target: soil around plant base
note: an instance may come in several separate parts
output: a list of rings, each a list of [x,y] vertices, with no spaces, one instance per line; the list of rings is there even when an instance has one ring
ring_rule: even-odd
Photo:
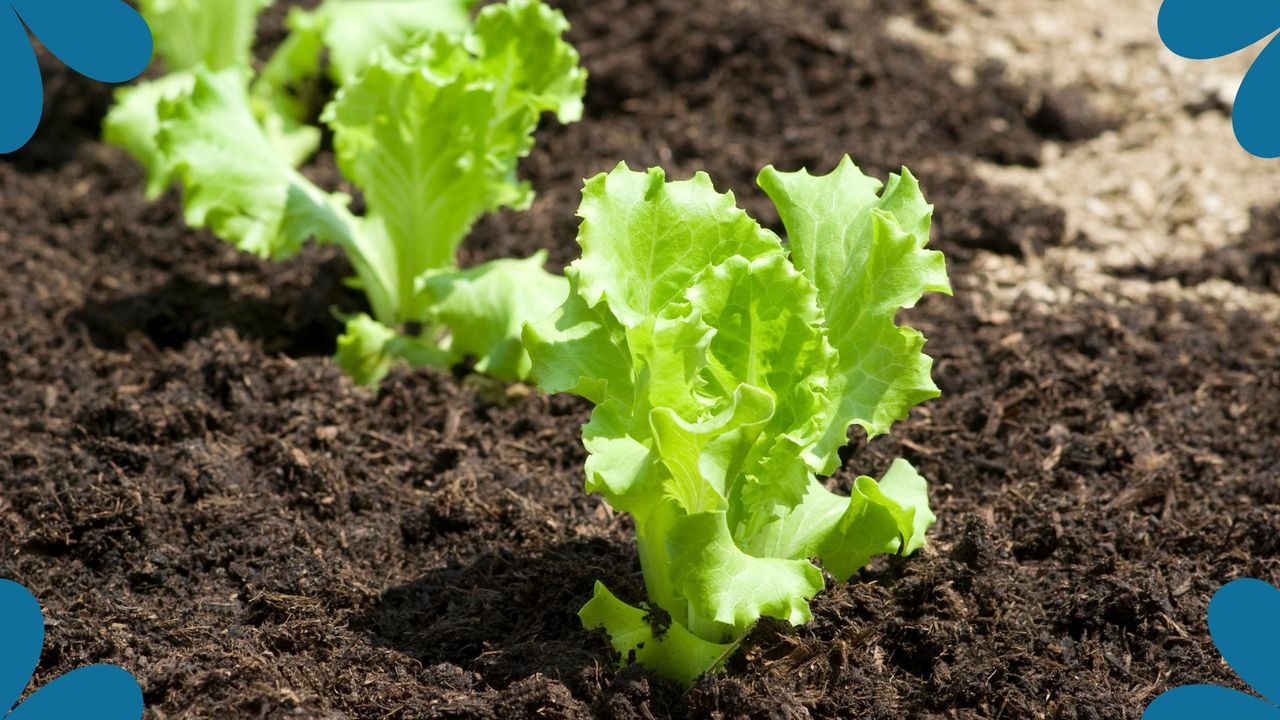
[[[939,207],[935,245],[949,252],[956,298],[931,297],[903,318],[926,333],[942,395],[870,445],[855,435],[833,488],[906,456],[930,481],[939,522],[920,555],[878,561],[850,583],[828,583],[806,627],[762,622],[724,673],[684,691],[635,668],[618,670],[601,635],[583,630],[576,616],[598,578],[631,602],[644,597],[628,519],[582,491],[581,426],[590,406],[457,373],[395,370],[376,394],[355,387],[326,359],[338,330],[330,308],[358,309],[363,301],[341,284],[349,269],[333,248],[310,248],[289,263],[262,263],[184,225],[175,193],[147,204],[138,168],[95,138],[110,90],[47,64],[47,105],[58,112],[28,149],[0,163],[0,575],[25,583],[42,601],[49,627],[36,684],[85,663],[117,662],[138,676],[151,717],[476,718],[570,717],[971,718],[1137,718],[1153,695],[1178,683],[1237,683],[1209,643],[1203,616],[1212,591],[1234,576],[1280,579],[1280,329],[1194,301],[1119,306],[1086,299],[1052,308],[1025,302],[991,311],[980,260],[993,252],[1033,262],[1040,248],[1066,241],[1062,211],[976,178],[975,162],[1034,165],[1047,135],[1032,102],[1046,91],[1005,84],[997,71],[976,86],[956,83],[947,65],[879,30],[892,2],[562,2],[592,79],[586,120],[566,129],[548,123],[523,171],[540,194],[531,212],[487,218],[469,240],[466,262],[549,247],[557,265],[571,261],[580,181],[619,162],[664,166],[677,178],[704,168],[767,225],[782,229],[753,177],[766,163],[825,171],[846,151],[877,175],[909,164]],[[305,170],[329,186],[341,182],[326,152]],[[911,2],[899,10],[927,19],[929,2]]]

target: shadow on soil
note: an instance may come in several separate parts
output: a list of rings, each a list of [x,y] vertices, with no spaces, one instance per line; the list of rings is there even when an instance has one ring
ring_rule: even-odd
[[[310,282],[286,282],[261,294],[240,284],[206,279],[188,274],[175,274],[159,285],[136,292],[123,292],[113,297],[91,300],[70,316],[70,322],[87,328],[91,341],[101,349],[117,351],[127,348],[129,337],[140,332],[160,349],[176,348],[205,337],[222,328],[232,328],[242,337],[261,341],[268,353],[283,353],[293,357],[330,356],[344,327],[331,309],[339,308],[344,312],[359,312],[363,303],[358,294],[342,285],[345,264],[335,261],[326,263]]]
[[[367,635],[374,644],[404,653],[427,666],[450,663],[480,674],[497,689],[535,673],[563,682],[576,692],[598,683],[601,671],[612,663],[604,638],[583,630],[576,611],[590,598],[595,579],[603,579],[612,584],[620,574],[638,575],[631,547],[597,538],[585,538],[554,545],[535,555],[518,555],[503,549],[487,552],[466,563],[454,563],[412,581],[387,589],[367,614],[353,619],[352,628]]]

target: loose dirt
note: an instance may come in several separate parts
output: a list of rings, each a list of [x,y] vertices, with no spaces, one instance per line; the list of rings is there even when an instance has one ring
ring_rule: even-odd
[[[353,387],[327,360],[338,329],[330,308],[359,309],[363,300],[341,285],[350,270],[335,250],[310,248],[288,263],[262,263],[183,225],[176,195],[145,203],[140,170],[95,139],[110,91],[46,63],[49,117],[35,142],[0,167],[0,575],[25,582],[42,601],[49,627],[36,683],[90,662],[120,663],[138,675],[151,717],[466,718],[580,717],[961,718],[1136,718],[1155,694],[1183,682],[1236,683],[1208,640],[1203,613],[1215,588],[1242,574],[1280,582],[1280,327],[1260,315],[1276,299],[1278,212],[1257,196],[1175,211],[1190,216],[1101,230],[1133,200],[1121,184],[1095,199],[1103,220],[1089,220],[1084,172],[1119,144],[1113,172],[1158,172],[1140,161],[1202,136],[1225,148],[1221,110],[1165,106],[1159,91],[1122,99],[1128,84],[1084,83],[1063,60],[1034,64],[1036,52],[1121,53],[1137,68],[1155,53],[1149,39],[1119,44],[1100,15],[1101,34],[1031,33],[999,64],[983,46],[958,51],[972,33],[1008,38],[1017,22],[992,2],[563,1],[592,80],[585,121],[565,129],[548,123],[523,170],[540,194],[531,211],[485,219],[468,242],[465,262],[549,248],[557,266],[576,257],[574,214],[582,179],[622,162],[664,166],[677,178],[702,168],[769,226],[782,230],[753,177],[765,164],[825,171],[846,151],[877,175],[909,164],[939,208],[935,245],[949,253],[956,298],[933,297],[903,316],[926,332],[943,395],[873,444],[855,435],[835,487],[906,456],[929,478],[939,522],[922,554],[878,562],[849,584],[828,584],[807,627],[762,623],[726,673],[685,691],[635,669],[617,670],[602,636],[582,630],[575,615],[598,577],[633,601],[643,596],[628,520],[582,492],[584,402],[488,383],[465,372],[395,371],[377,394]],[[1123,243],[1185,243],[1188,225],[1221,229],[1215,238],[1177,252],[1113,254]],[[1044,0],[1008,3],[1064,23],[1087,12]],[[326,185],[340,182],[327,152],[305,170]],[[1129,34],[1154,32],[1115,8]],[[1142,113],[1178,118],[1169,127]]]

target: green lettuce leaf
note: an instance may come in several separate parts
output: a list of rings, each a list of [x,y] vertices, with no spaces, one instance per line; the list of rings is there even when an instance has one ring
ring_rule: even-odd
[[[396,358],[388,349],[399,334],[394,329],[386,327],[366,314],[360,314],[347,320],[344,334],[337,340],[337,350],[334,360],[357,383],[363,385],[376,385],[384,378]]]
[[[607,297],[608,309],[619,322],[630,328],[659,315],[667,304],[683,298],[684,291],[704,269],[735,255],[748,259],[779,250],[780,240],[737,207],[732,193],[718,194],[706,173],[698,173],[692,180],[668,183],[661,168],[638,174],[621,163],[613,172],[587,180],[579,213],[582,220],[578,239],[583,255],[574,265],[579,276],[579,293],[588,306],[594,307]]]
[[[594,309],[587,306],[578,291],[577,271],[569,267],[565,272],[569,283],[569,294],[563,304],[542,320],[526,325],[523,332],[524,344],[538,372],[536,380],[540,387],[551,393],[570,392],[600,404],[610,398],[621,407],[630,407],[634,402],[635,382],[631,374],[632,367],[622,327],[602,308]]]
[[[562,304],[568,292],[568,283],[564,277],[545,271],[546,252],[542,251],[525,260],[505,259],[493,261],[467,270],[438,271],[423,278],[423,284],[432,298],[431,317],[451,330],[442,348],[456,359],[476,357],[475,370],[501,380],[514,381],[528,377],[531,362],[521,343],[520,333],[524,324],[545,317]]]
[[[273,109],[277,114],[298,125],[305,124],[323,103],[319,79],[325,51],[322,23],[315,12],[295,7],[290,10],[286,23],[289,33],[252,82],[251,93],[256,103]]]
[[[126,150],[144,167],[147,177],[146,195],[153,199],[166,190],[173,181],[171,160],[160,147],[161,119],[162,106],[175,104],[188,98],[196,86],[196,71],[180,71],[157,79],[117,89],[114,104],[104,120],[104,140]],[[253,104],[250,109],[265,138],[272,148],[272,155],[296,168],[315,152],[320,142],[320,129],[297,124],[278,114],[271,108]],[[228,75],[240,74],[235,69],[222,71]]]
[[[292,8],[286,22],[290,33],[264,68],[257,90],[263,97],[283,92],[309,81],[321,73],[321,63],[327,49],[329,78],[339,87],[355,79],[372,63],[374,51],[384,48],[393,55],[401,54],[436,32],[460,37],[470,30],[470,9],[476,0],[327,0],[315,9]]]
[[[334,143],[340,168],[364,192],[370,217],[375,217],[387,236],[391,254],[383,259],[387,276],[393,278],[395,316],[382,320],[394,323],[424,319],[429,298],[418,292],[418,279],[428,271],[452,266],[456,250],[473,223],[486,211],[505,205],[522,205],[528,189],[511,183],[506,174],[492,172],[485,162],[490,146],[484,132],[495,121],[493,90],[451,81],[443,82],[431,72],[433,58],[429,52],[416,52],[401,59],[383,53],[364,75],[342,89],[323,117],[334,131]]]
[[[315,9],[292,8],[286,22],[290,31],[253,84],[252,95],[262,108],[270,108],[270,115],[295,128],[303,127],[323,103],[318,97],[323,89],[321,80],[323,60],[328,59],[328,76],[335,86],[341,87],[358,78],[374,60],[374,52],[380,50],[398,57],[437,32],[459,37],[470,29],[469,9],[475,0],[328,0]]]
[[[192,93],[197,68],[214,72],[240,69],[243,82],[248,82],[258,18],[261,12],[273,0],[140,0],[139,6],[155,37],[157,56],[163,60],[167,75],[117,90],[114,105],[104,121],[104,141],[124,148],[143,166],[147,174],[147,196],[152,199],[168,188],[172,180],[172,171],[158,145],[158,136],[161,130],[160,106]],[[290,117],[280,115],[270,102],[254,105],[254,113],[274,146],[296,166],[312,154],[320,144],[319,129],[304,126]]]
[[[926,481],[903,459],[894,462],[879,483],[865,476],[856,479],[849,497],[833,494],[811,477],[808,491],[802,502],[777,521],[766,525],[743,545],[743,550],[757,556],[785,558],[820,557],[825,569],[842,582],[847,580],[874,557],[881,554],[911,554],[923,546],[926,532],[936,519],[928,504]]]
[[[562,38],[570,26],[562,13],[536,0],[509,0],[504,4],[485,7],[478,15],[474,31],[466,40],[467,47],[478,59],[478,64],[463,71],[471,81],[490,84],[499,89],[502,114],[522,116],[524,109],[532,109],[534,113],[553,112],[561,123],[567,124],[581,120],[587,76],[575,48]]]
[[[428,339],[405,335],[378,322],[366,314],[359,314],[347,320],[344,334],[338,338],[334,362],[352,377],[358,385],[377,386],[397,361],[406,361],[413,367],[447,367],[451,360],[450,355]]]
[[[656,450],[669,475],[666,494],[679,503],[685,513],[709,512],[724,507],[729,490],[749,452],[775,413],[775,399],[769,392],[744,383],[736,390],[733,404],[716,415],[695,423],[686,422],[670,407],[655,407],[649,414]]]
[[[241,72],[233,68],[217,73],[197,69],[192,92],[175,100],[160,103],[161,129],[157,142],[166,166],[182,186],[186,221],[194,227],[208,227],[218,237],[251,254],[278,259],[290,257],[308,240],[340,244],[357,272],[357,285],[364,290],[377,318],[393,315],[392,280],[383,275],[387,258],[393,255],[388,239],[377,223],[354,217],[348,209],[347,196],[324,192],[300,174],[255,118]]]
[[[160,105],[191,93],[197,68],[217,72],[234,68],[241,69],[246,83],[253,59],[252,49],[259,15],[274,0],[140,0],[140,9],[156,38],[156,55],[164,60],[166,76],[116,90],[115,103],[104,123],[104,140],[126,149],[147,171],[147,197],[154,197],[168,188],[173,178],[156,138],[160,131]],[[252,106],[271,143],[297,167],[320,146],[320,131],[279,112],[275,105],[264,101]]]
[[[805,558],[783,558],[757,557],[743,552],[733,539],[725,512],[698,512],[680,517],[673,524],[668,542],[671,552],[672,578],[678,589],[677,593],[689,602],[688,628],[702,637],[719,634],[721,640],[736,640],[762,616],[775,617],[799,626],[811,618],[807,600],[821,590],[824,585],[821,572]]]
[[[657,622],[649,610],[628,605],[617,598],[601,583],[597,581],[592,599],[578,612],[584,627],[591,629],[599,628],[605,630],[623,665],[638,662],[648,667],[656,668],[669,679],[689,685],[704,673],[717,669],[737,646],[731,643],[719,644],[703,640],[677,624],[658,628]]]
[[[251,50],[256,34],[258,16],[273,0],[139,0],[139,8],[151,29],[155,39],[156,53],[163,61],[168,72],[188,71],[200,67],[215,71],[235,67],[248,69],[252,60]]]
[[[583,442],[589,454],[584,466],[586,492],[602,494],[616,510],[633,514],[637,518],[646,518],[664,498],[664,488],[667,475],[649,434],[634,433],[633,408],[614,400],[607,400],[593,410],[590,421],[583,427]]]
[[[168,161],[159,148],[158,139],[161,128],[159,110],[162,104],[175,101],[191,94],[195,84],[195,75],[190,72],[176,72],[157,79],[119,88],[115,92],[115,103],[104,120],[103,135],[105,141],[124,149],[144,168],[147,178],[146,194],[149,199],[155,199],[169,187],[172,177]]]
[[[347,213],[344,197],[327,195],[299,174],[271,142],[251,110],[241,69],[233,68],[216,73],[197,69],[189,94],[160,101],[160,130],[157,143],[166,165],[183,186],[187,222],[194,227],[210,227],[214,234],[247,252],[264,257],[286,257],[295,253],[304,241],[317,236],[326,241],[349,243],[356,232],[356,219]]]
[[[925,292],[951,293],[942,253],[926,250],[932,211],[909,172],[892,176],[882,194],[880,181],[864,176],[847,155],[832,174],[814,177],[805,171],[782,173],[769,166],[760,174],[759,183],[776,205],[787,229],[795,266],[814,282],[827,318],[830,342],[839,354],[839,369],[831,378],[829,425],[822,440],[807,454],[816,472],[829,473],[839,466],[838,449],[846,443],[848,426],[857,423],[873,438],[888,431],[893,422],[905,418],[912,406],[940,394],[930,375],[932,360],[921,352],[925,339],[918,331],[895,324],[897,310],[913,307]]]
[[[147,174],[147,196],[152,199],[168,188],[172,176],[156,141],[160,128],[159,108],[163,102],[175,100],[190,93],[195,83],[194,71],[199,68],[215,71],[237,68],[247,71],[252,61],[252,50],[259,14],[273,0],[139,0],[139,9],[153,32],[157,57],[163,61],[167,75],[116,90],[114,104],[104,122],[104,140],[125,149],[143,166]]]
[[[812,283],[792,267],[779,248],[754,260],[734,256],[705,270],[685,293],[689,303],[715,331],[708,348],[706,366],[697,389],[717,406],[734,393],[738,383],[762,389],[771,399],[772,413],[736,466],[718,469],[730,478],[726,497],[731,498],[730,515],[736,534],[749,532],[769,518],[763,509],[772,504],[790,508],[800,501],[807,487],[807,475],[793,466],[802,448],[819,437],[828,375],[836,356],[826,339],[822,315]]]

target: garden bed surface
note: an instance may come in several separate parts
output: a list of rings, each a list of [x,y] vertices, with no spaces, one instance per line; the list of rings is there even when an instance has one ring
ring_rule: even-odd
[[[938,208],[934,245],[948,253],[956,297],[931,297],[902,318],[926,333],[942,393],[873,444],[854,433],[835,487],[905,456],[928,478],[939,521],[922,553],[878,562],[848,584],[828,583],[806,627],[762,622],[725,673],[685,691],[634,668],[618,672],[602,635],[583,630],[576,616],[597,578],[632,602],[643,598],[630,521],[582,491],[584,401],[498,385],[458,372],[395,370],[376,394],[354,387],[327,359],[340,328],[330,309],[359,310],[360,298],[341,284],[350,271],[335,248],[310,248],[289,263],[263,263],[184,225],[176,193],[146,203],[141,170],[96,137],[111,91],[45,62],[49,116],[33,144],[0,162],[0,572],[27,585],[44,604],[48,636],[36,683],[90,662],[120,663],[139,678],[151,717],[477,718],[584,717],[1135,718],[1157,692],[1184,682],[1235,682],[1208,640],[1203,613],[1215,588],[1241,574],[1280,581],[1280,327],[1190,296],[1123,304],[1076,294],[1070,302],[1003,301],[988,294],[987,258],[1033,267],[1046,248],[1090,241],[1067,227],[1062,209],[983,178],[978,166],[1036,168],[1045,144],[1083,142],[1119,122],[991,69],[976,82],[959,82],[949,64],[885,30],[886,16],[927,27],[937,21],[928,2],[569,0],[561,3],[591,76],[584,121],[566,129],[549,123],[522,171],[540,194],[531,212],[486,218],[466,244],[466,263],[548,247],[557,267],[576,257],[574,213],[583,179],[625,160],[635,168],[660,164],[675,178],[703,168],[769,228],[782,229],[753,176],[766,164],[825,172],[846,152],[877,176],[909,164]],[[1197,283],[1215,279],[1275,293],[1280,240],[1275,209],[1260,209],[1238,253],[1146,272],[1155,281]],[[331,153],[322,153],[305,171],[322,184],[338,183]],[[278,40],[281,8],[268,17],[264,48]]]

